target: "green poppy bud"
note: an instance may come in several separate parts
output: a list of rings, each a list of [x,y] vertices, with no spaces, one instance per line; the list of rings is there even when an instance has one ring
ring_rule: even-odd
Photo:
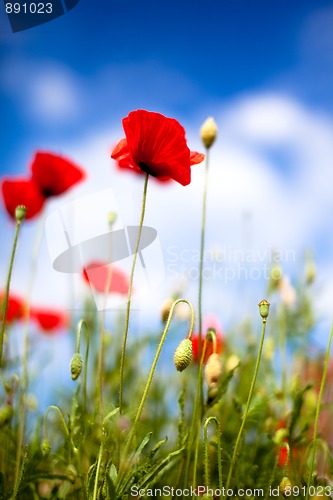
[[[188,339],[183,339],[177,348],[174,355],[174,360],[175,366],[178,371],[182,371],[188,367],[192,360],[192,342]]]
[[[83,361],[81,356],[80,353],[75,353],[72,359],[71,364],[71,376],[73,380],[76,380],[79,376],[82,370]]]
[[[290,496],[292,488],[292,484],[289,478],[285,476],[286,477],[283,477],[280,483],[280,492],[285,496]]]
[[[0,428],[4,426],[11,421],[12,418],[14,413],[13,408],[10,404],[6,403],[0,410]]]
[[[42,442],[41,447],[42,452],[45,457],[47,457],[51,451],[51,445],[49,440],[45,438]]]

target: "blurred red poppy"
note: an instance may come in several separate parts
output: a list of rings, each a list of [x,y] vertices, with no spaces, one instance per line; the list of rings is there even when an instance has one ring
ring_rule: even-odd
[[[189,151],[186,141],[184,129],[176,119],[168,118],[161,114],[144,110],[137,110],[130,113],[122,122],[126,138],[121,139],[113,151],[111,157],[118,162],[119,167],[131,170],[139,174],[148,173],[162,182],[168,181],[173,179],[183,185],[188,185],[191,180],[191,166],[202,162],[205,155]]]
[[[7,309],[6,316],[6,322],[10,323],[23,318],[25,313],[24,301],[17,296],[10,294],[9,296]],[[0,320],[3,321],[3,308],[5,295],[3,291],[0,294]]]
[[[216,352],[219,354],[223,352],[224,346],[224,339],[219,319],[216,315],[212,314],[208,314],[203,321],[203,325],[202,331],[205,332],[210,329],[214,329],[216,336]],[[193,361],[195,362],[199,362],[198,356],[199,344],[199,335],[195,333],[192,337]],[[213,351],[213,345],[212,341],[207,343],[205,358],[203,359],[205,364]],[[202,344],[201,353],[203,348],[205,339],[205,333],[202,336]]]
[[[93,285],[94,288],[98,291],[104,293],[107,285],[107,281],[109,278],[110,267],[111,265],[96,261],[94,261],[85,267],[83,271],[83,276],[86,282]],[[117,293],[127,295],[129,286],[129,279],[127,275],[122,271],[112,266],[110,288],[109,289],[109,293]]]
[[[53,332],[57,330],[63,329],[67,327],[69,322],[68,316],[62,311],[51,309],[35,308],[31,308],[30,315],[31,313],[31,318],[35,320],[41,329],[46,332]]]
[[[15,210],[18,205],[23,205],[27,207],[26,219],[32,218],[36,215],[41,212],[45,202],[45,198],[40,192],[35,182],[31,180],[22,178],[18,178],[16,179],[5,179],[2,184],[2,194],[7,211],[12,218],[15,218]]]
[[[27,209],[26,219],[30,219],[39,214],[41,211],[47,198],[60,195],[69,189],[77,183],[84,179],[85,173],[81,169],[65,158],[49,153],[41,152],[37,152],[31,165],[31,178],[20,177],[15,179],[5,178],[2,183],[2,192],[5,205],[7,211],[12,218],[15,218],[15,210],[18,205],[25,205]]]

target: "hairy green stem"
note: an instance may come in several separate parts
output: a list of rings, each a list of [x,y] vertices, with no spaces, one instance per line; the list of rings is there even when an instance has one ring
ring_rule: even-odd
[[[309,498],[309,488],[312,482],[312,478],[316,456],[316,450],[318,430],[319,418],[320,411],[323,394],[325,386],[330,355],[332,339],[333,337],[333,323],[330,332],[329,339],[327,347],[323,372],[319,393],[317,402],[315,418],[313,436],[313,449],[311,454],[307,485],[306,500],[310,499]]]
[[[145,212],[147,193],[149,174],[145,174],[145,178],[142,203],[141,214],[139,225],[139,229],[135,248],[133,258],[131,270],[130,274],[128,294],[126,313],[125,324],[125,328],[121,355],[120,366],[120,374],[119,397],[119,411],[120,415],[122,414],[123,404],[123,391],[124,373],[124,369],[126,350],[127,340],[128,334],[132,292],[134,275],[137,257],[138,252],[140,243],[143,224]]]
[[[256,362],[254,373],[251,383],[246,406],[241,425],[236,441],[232,457],[229,471],[227,481],[226,490],[228,491],[232,477],[233,471],[238,457],[238,453],[240,444],[249,410],[252,398],[257,376],[258,374],[261,357],[264,341],[265,332],[266,328],[266,319],[262,319],[262,330],[260,344]]]
[[[219,489],[221,493],[221,500],[222,498],[222,488],[223,484],[222,473],[222,464],[221,441],[221,436],[220,425],[216,417],[212,416],[207,418],[204,425],[204,438],[205,450],[204,463],[205,481],[205,485],[208,489],[210,480],[209,477],[209,468],[208,433],[207,427],[210,422],[214,422],[217,429],[217,451],[218,473],[218,479]]]
[[[21,221],[16,221],[16,228],[14,240],[11,254],[9,267],[6,284],[2,315],[2,321],[0,335],[0,370],[2,367],[2,361],[3,351],[4,337],[6,322],[6,318],[8,306],[9,298],[10,285],[13,267],[16,251],[19,234],[20,229],[21,225]]]
[[[120,472],[123,466],[130,448],[131,443],[135,434],[137,425],[141,416],[143,408],[147,398],[154,374],[157,363],[167,334],[170,326],[171,320],[173,316],[174,310],[177,305],[182,302],[186,303],[190,307],[191,313],[191,318],[190,327],[188,335],[188,338],[191,339],[194,327],[194,312],[192,304],[188,301],[184,299],[179,299],[174,302],[172,306],[164,329],[162,335],[159,345],[157,349],[145,387],[134,421],[130,432],[128,436],[123,455],[123,459],[120,465]]]

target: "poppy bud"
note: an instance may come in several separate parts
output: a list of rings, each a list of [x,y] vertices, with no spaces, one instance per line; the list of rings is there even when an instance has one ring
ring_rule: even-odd
[[[18,205],[15,210],[15,218],[17,222],[20,222],[24,220],[27,212],[27,208],[23,205]]]
[[[258,305],[260,314],[263,319],[263,322],[266,322],[266,320],[269,314],[269,308],[270,304],[267,300],[263,299]]]
[[[49,440],[45,438],[42,442],[41,447],[42,452],[45,457],[47,457],[49,454],[51,450],[51,445]]]
[[[0,428],[2,427],[11,421],[12,418],[14,413],[13,409],[11,405],[7,403],[0,409]]]
[[[222,364],[220,356],[216,353],[214,353],[209,356],[205,369],[205,378],[208,388],[214,388],[217,384],[219,379],[220,379],[222,372]]]
[[[76,380],[79,376],[82,370],[82,368],[83,362],[80,353],[75,353],[72,359],[71,364],[71,374],[72,380]]]
[[[117,216],[116,212],[112,211],[108,213],[108,223],[111,227],[113,225],[117,218]]]
[[[213,118],[209,116],[203,124],[200,130],[200,133],[202,141],[204,145],[207,149],[211,147],[215,140],[217,135],[217,126]]]
[[[316,275],[316,267],[313,259],[311,256],[307,258],[306,266],[305,267],[305,271],[306,283],[310,285],[311,284],[314,282]]]
[[[290,496],[292,487],[292,484],[289,478],[285,476],[286,477],[283,477],[280,483],[280,492],[285,496]]]
[[[190,340],[188,339],[184,339],[179,345],[176,350],[174,356],[174,360],[175,366],[178,371],[182,371],[188,367],[192,360],[192,344]]]
[[[162,306],[161,311],[161,318],[163,323],[166,323],[168,319],[170,311],[174,301],[172,300],[174,299],[170,298],[166,300]]]

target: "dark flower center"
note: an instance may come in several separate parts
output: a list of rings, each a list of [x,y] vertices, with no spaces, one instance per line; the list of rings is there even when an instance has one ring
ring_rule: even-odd
[[[151,170],[151,169],[146,163],[142,162],[140,162],[139,165],[140,169],[145,172],[153,176],[156,176],[156,174],[154,174]]]
[[[52,189],[53,188],[45,188],[41,190],[41,194],[46,198],[47,198],[54,195],[54,193]]]

